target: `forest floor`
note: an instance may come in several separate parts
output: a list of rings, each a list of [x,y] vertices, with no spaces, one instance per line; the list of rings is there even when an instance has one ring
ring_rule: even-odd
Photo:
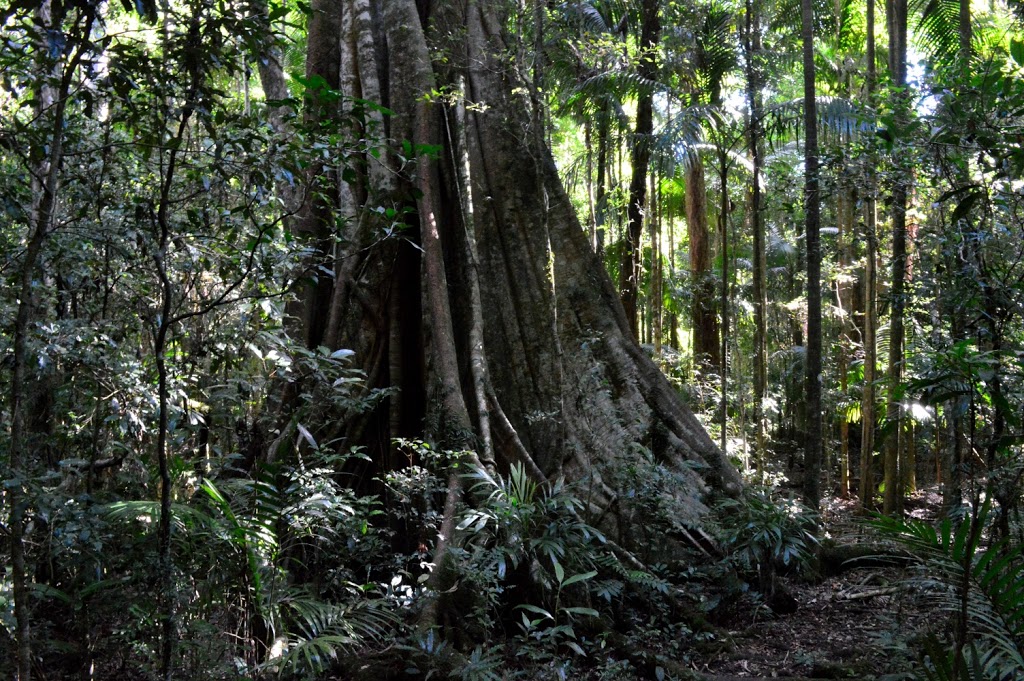
[[[765,606],[733,609],[727,618],[716,623],[728,633],[728,645],[696,661],[695,668],[710,680],[723,681],[750,678],[853,679],[891,681],[907,678],[916,653],[914,639],[941,620],[921,590],[908,588],[907,580],[915,574],[913,568],[879,565],[858,567],[853,561],[838,574],[811,581],[798,578],[782,578],[784,587],[796,600],[796,612],[777,616]],[[825,536],[840,545],[878,543],[878,538],[855,516],[856,502],[831,498],[822,503]],[[921,519],[933,519],[942,500],[933,492],[922,492],[907,504],[910,516]]]

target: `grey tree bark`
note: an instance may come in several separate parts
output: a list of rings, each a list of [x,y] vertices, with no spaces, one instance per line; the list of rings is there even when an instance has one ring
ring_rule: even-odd
[[[765,459],[765,430],[764,403],[767,387],[767,339],[766,256],[764,223],[761,211],[762,194],[761,185],[761,175],[763,168],[763,154],[762,105],[759,66],[761,47],[759,14],[753,0],[745,0],[745,28],[743,38],[744,43],[746,92],[750,114],[748,138],[749,154],[752,162],[751,183],[748,194],[750,218],[753,236],[753,265],[752,269],[755,325],[754,338],[755,349],[754,364],[754,410],[757,471],[759,476],[763,476]]]
[[[376,79],[382,104],[394,113],[381,121],[388,148],[376,157],[381,172],[363,169],[349,185],[353,211],[341,225],[334,254],[336,273],[345,261],[346,279],[334,279],[331,306],[338,331],[316,341],[354,350],[373,387],[400,388],[372,429],[364,429],[364,443],[380,468],[388,465],[392,436],[422,436],[442,447],[482,453],[468,455],[470,463],[487,465],[490,451],[499,472],[518,462],[539,482],[564,476],[613,538],[629,541],[629,502],[615,488],[615,476],[644,449],[680,483],[664,493],[682,525],[701,523],[709,492],[736,493],[742,484],[737,471],[710,439],[654,363],[637,345],[617,293],[562,186],[531,104],[498,3],[442,1],[418,12],[414,0],[349,0],[342,5],[341,43],[355,46],[343,61],[338,81],[345,95],[364,98]],[[453,479],[434,563],[444,562],[444,546],[452,539],[454,505],[463,492]],[[405,218],[401,239],[380,239],[382,213],[377,207],[395,207]],[[324,303],[307,297],[307,307]]]
[[[865,236],[866,247],[864,275],[864,384],[862,397],[861,418],[862,425],[859,496],[862,507],[872,509],[875,489],[873,463],[875,435],[875,381],[877,362],[876,335],[877,326],[876,291],[877,232],[876,227],[876,180],[873,168],[869,168],[868,186],[864,206]],[[873,106],[876,79],[875,50],[875,3],[867,3],[867,34],[866,57],[867,64],[866,85],[868,104]]]

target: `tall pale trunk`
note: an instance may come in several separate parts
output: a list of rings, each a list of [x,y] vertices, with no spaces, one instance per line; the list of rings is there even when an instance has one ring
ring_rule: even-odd
[[[662,352],[663,338],[663,283],[664,279],[662,226],[663,208],[661,204],[660,179],[660,173],[654,171],[651,178],[650,201],[653,215],[651,224],[652,260],[652,271],[650,313],[652,317],[652,342],[654,346],[655,356],[660,356]]]
[[[719,149],[718,159],[720,188],[719,201],[719,222],[721,262],[720,313],[721,326],[720,377],[721,409],[721,440],[720,445],[723,451],[727,451],[728,435],[728,390],[729,360],[728,348],[729,332],[729,251],[728,227],[729,217],[728,172],[729,168],[728,155],[725,149]]]
[[[841,330],[839,368],[841,387],[841,393],[845,396],[848,389],[849,358],[854,342],[853,304],[852,285],[847,280],[852,262],[852,244],[855,210],[855,199],[851,188],[841,187],[837,194],[837,215],[840,264],[840,278],[836,285],[836,293],[840,314]],[[847,497],[850,491],[849,443],[850,423],[846,411],[839,415],[840,421],[840,496]]]
[[[875,433],[875,385],[877,361],[877,348],[876,343],[877,329],[876,284],[877,238],[876,179],[873,166],[868,168],[867,194],[864,204],[865,238],[866,248],[864,272],[864,314],[863,335],[864,357],[864,383],[861,408],[862,424],[859,495],[861,505],[866,509],[874,507],[875,478],[873,465]],[[869,2],[867,8],[867,37],[866,56],[867,64],[866,85],[868,104],[874,106],[874,90],[876,81],[875,22],[875,8],[873,2]]]
[[[761,208],[761,176],[763,161],[762,101],[760,88],[758,62],[761,50],[760,23],[754,0],[745,0],[744,52],[746,64],[745,75],[747,104],[749,108],[748,149],[752,167],[750,187],[748,193],[749,211],[753,241],[753,266],[752,270],[755,326],[754,335],[754,406],[756,463],[759,479],[764,473],[766,437],[765,432],[764,404],[767,384],[767,342],[766,255],[764,223]]]

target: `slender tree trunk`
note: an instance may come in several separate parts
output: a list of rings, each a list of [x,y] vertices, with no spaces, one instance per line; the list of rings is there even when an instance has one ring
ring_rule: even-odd
[[[876,276],[875,265],[877,258],[877,244],[875,224],[875,201],[869,200],[865,204],[866,246],[864,284],[865,292],[864,335],[864,381],[861,410],[862,431],[861,440],[860,475],[859,498],[864,509],[873,508],[874,504],[875,479],[873,463],[876,419],[875,404],[877,314],[876,309]]]
[[[170,213],[179,157],[186,143],[190,122],[196,110],[196,103],[203,74],[198,69],[191,74],[183,100],[175,134],[166,148],[166,161],[162,162],[160,190],[153,219],[153,235],[156,249],[152,256],[160,288],[160,312],[153,326],[154,335],[153,350],[157,376],[158,400],[158,426],[156,442],[156,454],[160,482],[159,497],[159,515],[157,528],[161,610],[160,614],[161,630],[161,677],[166,681],[170,681],[174,676],[174,653],[177,641],[176,621],[176,600],[171,535],[172,511],[172,480],[170,471],[169,432],[169,379],[167,365],[167,346],[174,321],[172,315],[174,300],[174,286],[169,277],[166,260],[173,235]],[[198,16],[191,19],[198,25]]]
[[[729,362],[728,357],[729,321],[729,272],[728,223],[729,206],[728,189],[728,156],[723,148],[719,152],[720,199],[719,214],[722,264],[721,269],[720,309],[721,321],[721,366],[720,370],[721,390],[721,449],[727,453],[728,397],[728,386]]]
[[[754,411],[757,472],[760,479],[764,473],[766,439],[765,434],[764,411],[767,383],[767,342],[766,257],[764,224],[761,212],[761,175],[763,163],[762,152],[762,106],[758,65],[761,49],[759,16],[753,0],[745,0],[745,27],[744,36],[746,92],[750,114],[748,141],[749,154],[752,162],[751,185],[749,191],[749,210],[753,236],[753,266],[752,270],[755,326],[754,333]]]
[[[693,331],[693,354],[695,363],[717,367],[721,365],[718,322],[714,308],[715,293],[711,267],[710,244],[707,222],[707,202],[704,164],[696,154],[686,168],[685,189],[687,226],[688,232],[691,285],[693,293],[692,311]]]
[[[50,120],[45,142],[32,156],[40,161],[33,170],[35,196],[28,237],[18,276],[18,304],[13,328],[10,413],[11,417],[8,468],[10,477],[7,492],[10,508],[11,564],[12,595],[14,601],[17,681],[30,681],[32,673],[32,643],[31,610],[25,540],[25,514],[29,504],[25,484],[30,473],[26,432],[26,405],[29,361],[28,342],[35,300],[33,282],[37,275],[44,244],[51,229],[58,196],[58,186],[64,154],[64,135],[66,108],[73,78],[84,55],[86,41],[79,41],[78,46],[59,71],[59,84],[55,89],[45,82],[52,70],[48,57],[40,56],[39,114],[42,121]],[[90,34],[95,17],[92,11],[83,11],[76,19],[75,27],[84,37]],[[53,20],[49,1],[41,3],[36,15],[42,26],[49,27]],[[39,55],[48,55],[49,45],[38,45]]]
[[[652,317],[653,341],[656,357],[661,357],[663,342],[663,319],[664,307],[663,302],[664,296],[663,289],[664,275],[662,227],[663,210],[660,186],[661,176],[660,172],[652,173],[651,202],[653,212],[652,231],[652,271],[650,311]]]
[[[620,264],[620,287],[622,303],[634,337],[639,339],[638,314],[637,304],[642,258],[642,235],[647,194],[647,178],[651,153],[651,141],[653,134],[653,92],[646,91],[638,97],[636,121],[631,154],[632,175],[630,184],[628,208],[628,227]],[[657,51],[660,34],[659,0],[643,0],[641,7],[642,13],[638,75],[649,82],[657,78]]]
[[[903,364],[905,294],[907,269],[907,239],[906,214],[909,191],[909,170],[898,163],[892,193],[892,259],[890,295],[891,301],[888,383],[886,414],[889,432],[885,442],[883,511],[888,515],[897,512],[902,504],[903,492],[901,488],[899,469],[900,439],[902,435],[902,416],[899,401]],[[904,91],[906,87],[907,37],[907,0],[889,0],[887,21],[890,28],[889,65],[895,88],[892,98],[898,124],[907,122],[909,115],[909,98]]]
[[[973,49],[972,45],[973,41],[973,33],[970,0],[959,0],[958,23],[959,45],[959,54],[962,68],[965,74],[969,72]]]
[[[666,207],[668,214],[668,257],[669,279],[674,287],[676,284],[675,253],[675,210],[670,202]],[[669,313],[668,324],[668,344],[674,349],[679,350],[678,314],[674,305]]]
[[[805,385],[807,425],[806,435],[804,491],[806,502],[815,509],[820,501],[820,479],[822,452],[821,358],[821,303],[820,270],[821,266],[819,185],[815,72],[813,42],[813,0],[802,0],[801,5],[803,54],[805,129],[805,235],[807,254],[807,305],[806,378]]]
[[[942,406],[947,430],[946,470],[943,488],[943,510],[950,515],[956,514],[963,506],[963,481],[965,470],[966,453],[969,445],[966,441],[965,424],[964,420],[968,410],[968,403],[966,395],[960,394],[950,399]],[[943,291],[936,291],[936,299],[942,301],[941,313],[950,321],[950,343],[954,345],[966,339],[967,324],[962,301],[951,295],[941,295]],[[945,263],[946,271],[955,272],[962,266],[958,249],[947,249]],[[959,225],[946,225],[940,223],[940,228],[959,231]],[[944,213],[940,209],[940,220],[944,218]]]
[[[588,116],[584,122],[584,138],[586,158],[586,187],[588,214],[587,224],[592,245],[596,251],[597,237],[597,218],[595,201],[593,131],[592,118]]]
[[[875,413],[875,382],[877,362],[876,341],[877,334],[876,289],[877,234],[876,223],[876,182],[874,168],[869,168],[867,182],[867,194],[865,202],[865,237],[866,247],[864,277],[864,384],[861,409],[862,423],[859,498],[864,509],[873,508],[875,484],[873,459],[874,455]],[[867,65],[866,84],[868,103],[873,106],[876,79],[875,54],[875,5],[869,1],[867,9],[867,38],[866,55]]]
[[[837,221],[839,232],[840,278],[836,285],[836,295],[840,312],[841,336],[839,369],[842,395],[846,396],[848,389],[849,358],[854,342],[855,325],[853,319],[852,287],[845,279],[849,274],[852,261],[852,242],[855,214],[855,197],[851,188],[842,186],[837,193]],[[840,495],[846,498],[850,492],[850,469],[849,465],[850,445],[850,423],[845,410],[840,416]]]
[[[605,241],[605,225],[607,218],[607,193],[609,160],[608,155],[608,149],[610,145],[610,115],[607,103],[598,114],[597,182],[595,204],[595,232],[592,242],[592,246],[595,253],[602,255]]]

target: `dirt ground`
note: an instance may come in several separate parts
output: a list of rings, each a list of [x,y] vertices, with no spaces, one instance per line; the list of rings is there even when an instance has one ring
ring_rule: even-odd
[[[727,630],[731,645],[696,662],[695,668],[710,679],[769,678],[846,679],[893,681],[906,678],[915,658],[914,639],[930,627],[941,626],[942,616],[930,606],[927,594],[906,583],[916,573],[909,567],[856,567],[855,562],[838,574],[814,583],[796,578],[785,579],[784,586],[796,600],[796,612],[780,616],[751,600],[748,607],[733,608],[727,620],[718,624]],[[827,535],[840,544],[876,542],[877,538],[854,518],[855,503],[830,498],[823,504],[823,520]],[[922,518],[932,517],[940,500],[935,494],[920,493],[907,508],[912,516]]]

